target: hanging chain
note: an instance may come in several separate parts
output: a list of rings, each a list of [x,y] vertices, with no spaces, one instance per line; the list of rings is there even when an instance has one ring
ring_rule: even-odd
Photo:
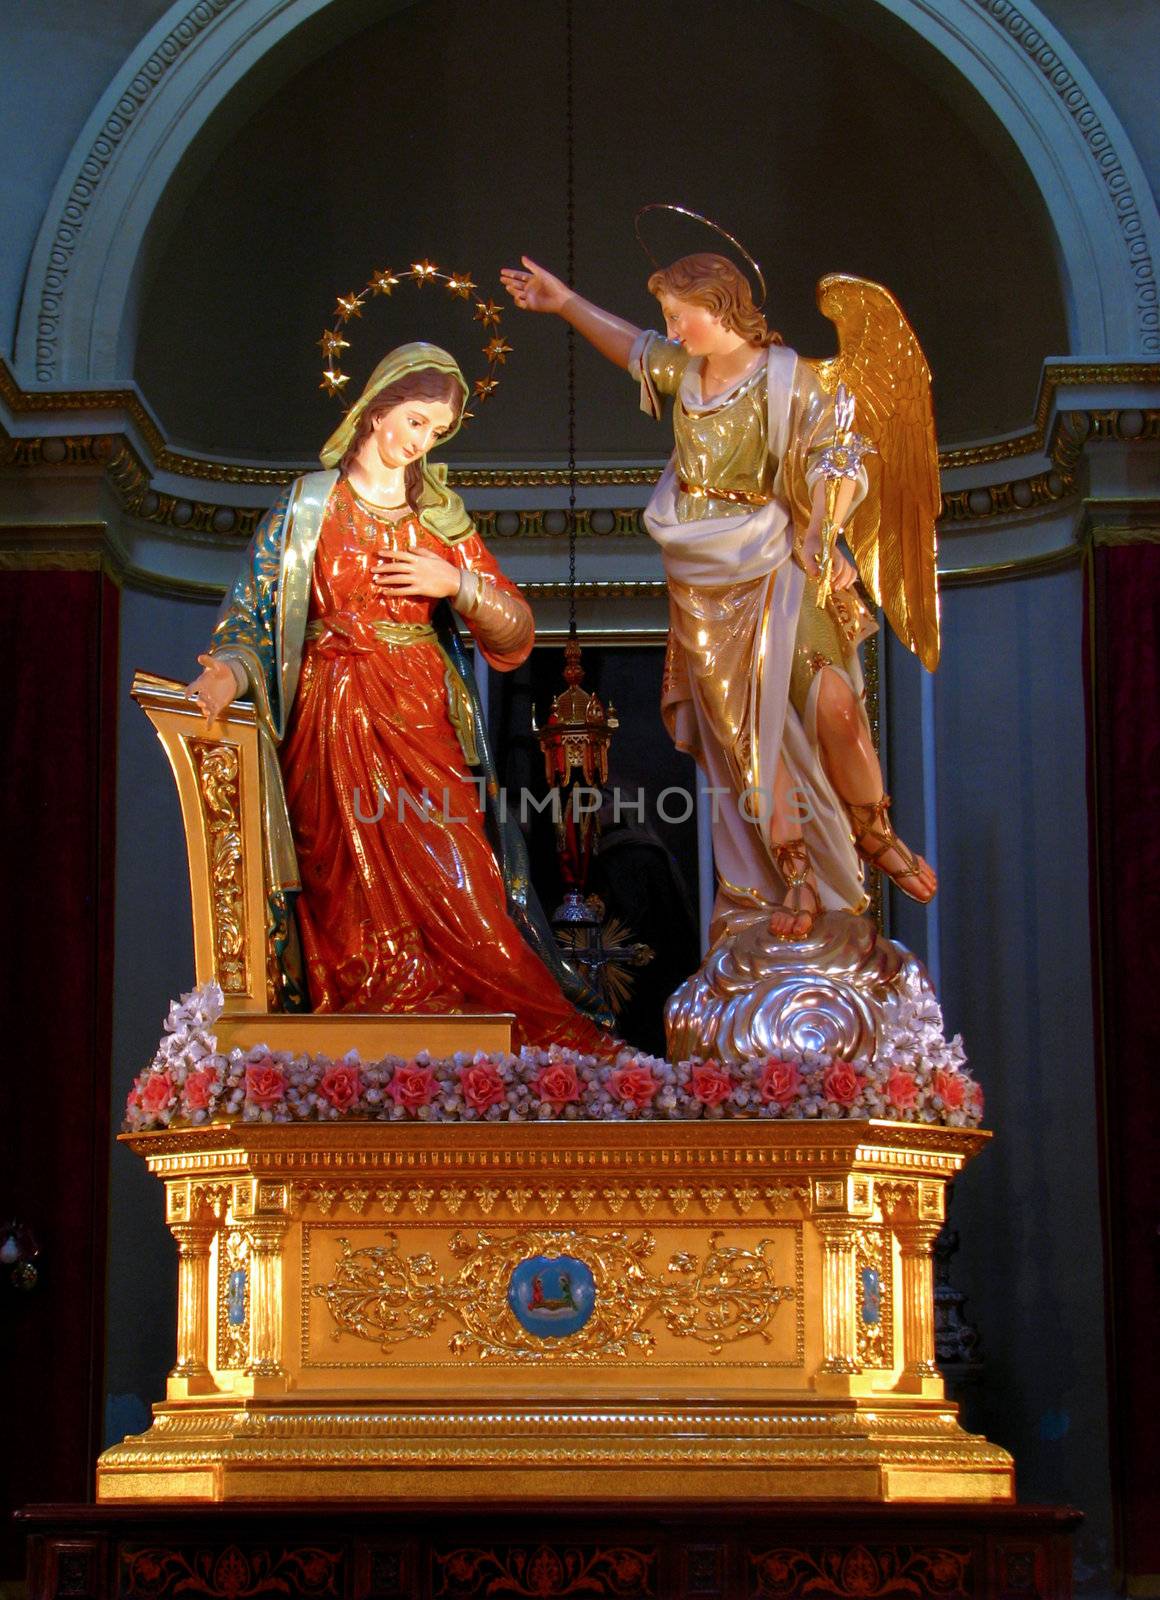
[[[566,275],[569,288],[575,289],[575,113],[574,90],[574,0],[564,0],[565,9],[566,203]],[[570,323],[567,332],[568,396],[568,475],[569,497],[568,528],[569,572],[568,588],[569,610],[569,640],[577,639],[576,600],[576,505],[577,493],[576,440],[576,331]]]

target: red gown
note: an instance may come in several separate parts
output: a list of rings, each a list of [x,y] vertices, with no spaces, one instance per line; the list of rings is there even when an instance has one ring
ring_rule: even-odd
[[[373,588],[374,560],[388,549],[419,549],[476,572],[516,595],[476,532],[449,546],[410,517],[392,524],[366,509],[343,477],[330,497],[315,558],[308,630],[296,700],[281,755],[288,807],[302,872],[298,917],[312,1006],[318,1012],[510,1011],[515,1013],[514,1044],[560,1044],[606,1054],[606,1036],[571,1006],[507,913],[503,879],[485,832],[476,782],[471,779],[447,709],[446,660],[433,642],[382,642],[371,623],[428,624],[437,602]],[[502,670],[525,660],[532,642],[507,657],[490,651],[473,628],[485,659]],[[425,789],[433,804],[429,818],[418,813]]]

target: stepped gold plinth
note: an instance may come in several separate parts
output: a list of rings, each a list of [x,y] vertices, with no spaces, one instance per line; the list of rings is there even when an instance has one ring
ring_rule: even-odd
[[[167,1218],[180,1250],[177,1361],[151,1428],[104,1453],[97,1470],[100,1501],[352,1500],[429,1497],[642,1502],[674,1495],[724,1500],[1003,1501],[1014,1497],[1011,1457],[960,1427],[934,1362],[931,1245],[944,1215],[945,1186],[989,1137],[977,1131],[877,1122],[736,1121],[684,1123],[216,1125],[124,1136],[166,1186]]]

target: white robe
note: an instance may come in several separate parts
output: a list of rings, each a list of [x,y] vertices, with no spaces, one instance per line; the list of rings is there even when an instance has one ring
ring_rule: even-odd
[[[854,849],[847,813],[823,770],[816,731],[817,677],[812,685],[803,722],[789,702],[789,684],[806,575],[791,558],[795,530],[782,479],[793,447],[793,401],[797,355],[776,345],[767,354],[769,449],[779,466],[770,503],[731,514],[681,522],[677,517],[678,484],[673,459],[668,464],[644,512],[645,526],[662,551],[670,598],[670,645],[663,702],[666,721],[677,745],[693,754],[714,790],[713,848],[719,887],[712,920],[716,932],[730,912],[781,904],[786,889],[773,863],[769,826],[778,754],[785,763],[824,910],[864,908],[862,867]],[[701,363],[691,363],[682,390],[682,404],[696,410]],[[760,821],[742,814],[745,790],[756,790]],[[856,655],[850,657],[845,671],[856,694],[863,688]],[[711,404],[718,408],[728,395],[716,395]],[[640,346],[633,352],[639,373]]]

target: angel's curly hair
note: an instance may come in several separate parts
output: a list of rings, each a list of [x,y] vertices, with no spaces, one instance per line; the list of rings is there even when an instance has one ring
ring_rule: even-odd
[[[754,305],[751,287],[743,273],[729,259],[714,253],[697,253],[680,258],[669,266],[654,272],[648,280],[648,291],[658,298],[665,294],[704,308],[720,320],[723,326],[758,348],[784,344],[782,335],[768,326],[764,314]]]

